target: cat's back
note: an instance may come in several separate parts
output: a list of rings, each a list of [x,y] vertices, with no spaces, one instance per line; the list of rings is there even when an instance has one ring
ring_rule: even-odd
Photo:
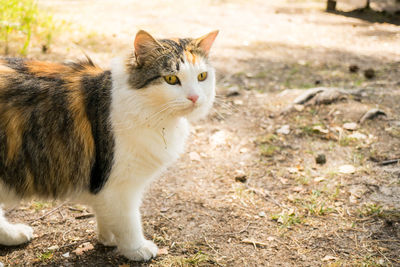
[[[98,131],[98,127],[107,128],[103,122],[107,121],[110,98],[111,81],[109,73],[94,65],[90,60],[83,62],[64,64],[17,58],[0,58],[0,180],[21,196],[38,195],[49,197],[58,197],[66,194],[74,188],[90,187],[92,169],[97,164],[95,151],[97,138],[102,138],[112,146],[110,132],[106,138]]]

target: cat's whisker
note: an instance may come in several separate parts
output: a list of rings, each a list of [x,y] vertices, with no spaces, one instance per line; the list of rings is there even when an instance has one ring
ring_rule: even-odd
[[[157,127],[161,123],[164,118],[169,116],[173,114],[167,114],[174,111],[174,108],[177,108],[185,105],[185,103],[179,100],[173,100],[161,106],[159,110],[155,112],[143,120],[142,124],[152,125],[153,127]],[[132,129],[138,126],[139,125],[135,124],[127,127],[116,127],[119,129],[116,131],[124,131]],[[121,124],[115,123],[115,126],[124,125],[126,125],[126,123],[122,121],[119,123]],[[133,112],[129,112],[125,114],[128,115],[136,115],[138,114]],[[158,115],[163,114],[163,117]]]
[[[216,100],[215,103],[216,105],[212,108],[214,108],[214,110],[218,107],[216,106],[221,106],[221,107],[226,109],[230,111],[238,111],[240,110],[233,105],[220,100]]]

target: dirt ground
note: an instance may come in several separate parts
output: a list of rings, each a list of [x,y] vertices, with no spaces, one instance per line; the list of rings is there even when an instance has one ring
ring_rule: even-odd
[[[70,26],[56,39],[48,54],[41,54],[40,46],[32,47],[29,57],[59,61],[82,57],[82,49],[105,69],[110,58],[130,51],[136,30],[144,29],[159,37],[184,36],[200,36],[214,29],[221,29],[211,57],[218,72],[218,96],[213,111],[207,119],[194,125],[186,154],[157,181],[149,189],[142,207],[144,231],[160,247],[160,256],[146,263],[133,263],[116,254],[114,249],[98,244],[95,233],[95,220],[89,208],[77,204],[33,201],[7,211],[11,221],[29,223],[35,229],[35,239],[27,245],[9,248],[0,247],[0,261],[7,266],[400,266],[400,163],[386,161],[400,158],[400,25],[393,22],[376,23],[376,16],[383,16],[368,11],[357,18],[346,11],[359,7],[360,1],[339,1],[338,8],[344,11],[338,14],[324,12],[325,1],[254,0],[152,1],[88,1],[46,0],[39,3],[54,13],[56,18],[66,20]],[[289,107],[297,97],[315,87],[341,88],[345,91],[327,104],[308,103]],[[371,108],[377,108],[387,114],[360,122],[360,118]]]

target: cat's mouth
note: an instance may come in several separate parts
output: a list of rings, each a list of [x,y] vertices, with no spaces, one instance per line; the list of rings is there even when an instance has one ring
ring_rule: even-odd
[[[191,114],[193,112],[200,107],[200,103],[196,102],[197,103],[190,103],[186,105],[184,106],[186,107],[184,107],[178,111],[178,115],[184,116],[187,115]]]

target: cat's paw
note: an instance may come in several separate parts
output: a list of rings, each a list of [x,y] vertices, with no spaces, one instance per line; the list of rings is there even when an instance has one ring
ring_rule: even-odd
[[[15,225],[10,225],[11,227],[4,229],[2,229],[6,231],[5,236],[1,236],[0,239],[0,243],[7,246],[14,246],[19,245],[25,243],[29,241],[33,238],[33,229],[30,227],[26,225],[22,224],[13,224]]]
[[[126,257],[127,258],[134,261],[147,261],[154,257],[156,257],[158,249],[156,244],[149,240],[145,240],[142,246],[139,248],[135,250],[123,249],[119,249],[120,253]]]

